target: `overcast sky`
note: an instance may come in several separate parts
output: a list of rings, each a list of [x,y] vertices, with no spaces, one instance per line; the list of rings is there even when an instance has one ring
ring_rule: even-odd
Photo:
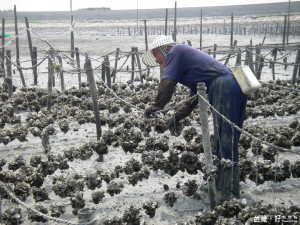
[[[289,2],[289,0],[203,0],[162,0],[0,0],[0,10],[13,10],[15,4],[18,11],[70,11],[70,2],[72,1],[72,10],[93,7],[105,7],[113,9],[111,10],[128,9],[132,9],[165,8],[174,8],[176,1],[177,3],[177,8],[186,7],[202,7],[211,6],[232,5],[255,4],[262,3]],[[291,3],[296,1],[300,0],[291,0]]]

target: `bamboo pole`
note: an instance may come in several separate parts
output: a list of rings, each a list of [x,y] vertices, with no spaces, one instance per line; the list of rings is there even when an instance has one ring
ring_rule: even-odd
[[[11,97],[13,93],[12,75],[11,56],[11,52],[10,50],[6,50],[6,55],[8,59],[7,61],[6,59],[6,63],[7,77],[8,89],[8,93],[9,97]]]
[[[111,87],[111,81],[110,66],[109,57],[107,54],[105,57],[105,66],[107,85],[110,89]]]
[[[3,77],[6,77],[5,72],[5,20],[6,19],[2,18],[2,46],[1,50],[2,48],[1,53],[1,63],[0,67],[2,71],[1,71],[3,75]]]
[[[236,59],[236,63],[235,66],[241,66],[241,50],[239,47],[238,52]]]
[[[167,30],[168,16],[168,10],[166,7],[166,11],[165,22],[165,29],[164,34],[167,35],[168,31]]]
[[[298,48],[296,58],[294,67],[293,72],[291,83],[294,85],[296,82],[297,70],[300,70],[300,65],[299,67],[300,61],[300,46],[298,46]]]
[[[286,39],[286,33],[287,19],[287,15],[285,15],[284,18],[284,24],[283,33],[282,38],[283,36],[282,43],[284,45],[285,45]]]
[[[144,24],[145,38],[145,48],[147,52],[148,48],[148,41],[147,37],[148,37],[147,33],[147,29],[146,20],[144,20]]]
[[[137,64],[140,76],[141,82],[142,83],[143,83],[143,79],[141,67],[140,57],[138,53],[138,49],[139,48],[135,47],[135,52]]]
[[[210,134],[208,120],[208,106],[206,102],[201,98],[203,97],[206,101],[207,99],[206,92],[206,88],[205,84],[201,82],[197,84],[198,96],[199,101],[199,105],[200,113],[199,111],[201,122],[202,136],[202,140],[203,144],[205,160],[207,168],[207,172],[209,176],[208,181],[208,188],[210,203],[210,209],[213,210],[217,204],[217,195],[215,181],[215,177],[211,174],[214,170],[211,147],[210,138]]]
[[[233,24],[233,21],[234,17],[232,12],[231,17],[231,33],[230,46],[233,46],[233,26],[234,28]]]
[[[23,72],[21,68],[20,62],[19,45],[18,28],[17,18],[16,5],[14,5],[14,12],[15,26],[16,46],[16,58],[17,68],[19,72],[21,78],[22,84],[25,88],[26,87],[25,78],[24,80]]]
[[[63,64],[61,56],[58,56],[59,63],[61,66],[61,68],[59,72],[60,76],[61,86],[61,90],[64,91],[65,90],[64,77],[64,73],[62,67],[63,69]]]
[[[28,41],[30,54],[31,58],[31,63],[33,68],[32,68],[34,76],[34,80],[35,82],[35,77],[37,77],[37,72],[34,61],[34,56],[32,44],[31,34],[30,31],[28,19],[29,18],[25,17],[25,22],[26,26],[27,34]],[[37,83],[33,83],[36,85],[37,85]]]
[[[255,50],[255,74],[258,79],[260,76],[259,71],[261,59],[260,55],[261,53],[261,45],[259,44],[260,45],[256,45]]]
[[[274,58],[272,62],[271,63],[272,73],[272,77],[274,81],[275,79],[275,63],[277,56],[277,49],[276,47],[273,51],[273,56]]]
[[[213,57],[216,58],[217,44],[214,44]]]
[[[50,111],[52,103],[52,96],[53,78],[52,78],[54,75],[53,64],[52,60],[50,56],[48,56],[48,89],[47,106],[47,110]]]
[[[81,87],[81,75],[80,60],[79,50],[76,46],[75,51],[77,65],[78,79],[79,90]]]
[[[32,64],[34,67],[34,85],[37,85],[38,83],[37,66],[36,68],[37,64],[37,48],[35,47],[33,47],[33,57]]]
[[[202,31],[203,27],[202,20],[203,22],[202,15],[202,9],[201,7],[200,14],[200,51],[202,48]]]
[[[233,51],[234,51],[234,48],[237,44],[237,40],[235,40],[233,46],[230,47],[231,50],[230,53],[227,54],[227,57],[225,62],[224,65],[227,65],[229,61]]]
[[[91,60],[88,58],[85,63],[85,67],[88,81],[90,89],[92,99],[93,103],[93,108],[95,116],[96,124],[97,140],[99,140],[101,136],[101,121],[99,108],[98,103],[98,99],[96,86],[94,78],[93,71],[91,63]]]
[[[114,69],[111,76],[113,77],[113,83],[115,83],[116,75],[117,71],[117,67],[119,59],[120,48],[118,48],[116,49],[115,64]]]
[[[177,29],[177,1],[175,1],[175,11],[174,26],[174,31],[173,38],[176,43]]]
[[[71,16],[70,14],[71,20],[71,57],[74,58],[74,50],[75,46],[74,41],[74,18],[72,12],[72,0],[70,0],[70,12]]]
[[[132,47],[131,52],[131,66],[132,70],[131,75],[131,81],[134,81],[134,76],[135,64],[135,60],[134,47]]]
[[[290,25],[290,0],[289,0],[288,9],[287,25],[287,32],[286,43],[289,44],[289,39]]]
[[[105,58],[101,65],[101,78],[104,83],[106,79],[105,78],[106,68],[105,70],[106,67],[105,62]]]

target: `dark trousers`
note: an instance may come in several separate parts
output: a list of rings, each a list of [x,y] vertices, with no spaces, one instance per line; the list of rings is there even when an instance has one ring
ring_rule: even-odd
[[[216,188],[218,196],[218,204],[222,204],[223,201],[233,198],[240,198],[239,177],[238,154],[238,143],[240,136],[240,132],[233,128],[220,116],[213,112],[214,136],[214,147],[217,158],[217,169]],[[219,77],[212,81],[209,88],[208,97],[210,103],[215,109],[240,128],[242,128],[245,115],[247,100],[247,95],[243,94],[237,82],[233,76],[224,76]],[[226,168],[222,167],[220,163],[221,159],[228,159],[233,161],[233,166]]]

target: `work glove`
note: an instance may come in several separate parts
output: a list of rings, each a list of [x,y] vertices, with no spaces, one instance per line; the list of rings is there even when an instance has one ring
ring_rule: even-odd
[[[182,124],[180,123],[178,119],[176,119],[175,115],[171,117],[167,120],[167,125],[169,130],[171,134],[171,135],[175,136],[179,136],[183,128]]]
[[[155,110],[153,106],[150,106],[146,108],[144,112],[144,116],[147,118],[150,118],[151,114],[155,112],[156,110],[157,112],[156,108]]]

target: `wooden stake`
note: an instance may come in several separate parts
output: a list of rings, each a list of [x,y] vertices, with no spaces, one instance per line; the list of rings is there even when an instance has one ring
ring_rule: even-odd
[[[21,67],[20,62],[19,45],[18,28],[17,22],[17,18],[16,5],[14,5],[14,10],[15,26],[15,31],[16,41],[15,39],[16,43],[16,58],[17,68],[20,74],[21,79],[22,83],[23,86],[26,87],[26,85],[25,81]]]
[[[91,63],[91,60],[88,58],[85,63],[85,67],[88,81],[90,89],[92,99],[93,103],[93,107],[95,116],[96,124],[97,140],[99,140],[101,136],[101,121],[99,108],[98,103],[98,98],[96,86],[94,78],[93,71]]]
[[[110,66],[109,57],[107,54],[105,57],[105,66],[107,85],[110,89],[111,87],[111,81]]]
[[[120,51],[120,48],[118,48],[116,49],[115,64],[114,69],[111,76],[113,77],[113,83],[115,83],[116,75],[117,71],[117,67],[118,61],[120,59],[118,59]]]
[[[11,97],[13,93],[12,75],[11,56],[11,52],[10,50],[6,50],[6,57],[9,59],[7,60],[6,61],[7,78],[8,88],[8,93],[9,97]]]
[[[132,47],[131,52],[131,66],[132,70],[131,75],[131,81],[134,81],[134,76],[135,64],[135,60],[134,47]]]
[[[63,64],[61,56],[58,56],[58,60],[61,67],[59,72],[60,76],[61,86],[61,90],[64,91],[65,90],[64,77],[64,73],[62,67],[63,69]]]
[[[79,90],[81,87],[81,75],[80,60],[79,50],[76,46],[75,51],[77,66],[78,76],[78,80]]]
[[[48,89],[47,106],[47,110],[50,111],[52,103],[51,104],[52,98],[52,88],[53,84],[52,83],[53,79],[52,78],[54,75],[53,64],[52,60],[50,56],[48,56]]]
[[[1,63],[0,68],[4,78],[6,77],[5,72],[5,20],[6,19],[2,18],[2,43],[1,58]]]
[[[27,36],[28,40],[29,48],[31,59],[31,61],[33,68],[32,68],[34,76],[34,80],[35,82],[35,78],[37,77],[37,68],[35,66],[34,60],[34,56],[32,44],[31,36],[29,28],[29,23],[27,17],[25,17],[25,21],[27,30]],[[36,85],[38,84],[34,82],[35,86]]]
[[[293,86],[296,82],[297,70],[300,70],[300,65],[299,67],[300,61],[300,46],[298,46],[298,48],[296,58],[294,67],[293,72],[291,84],[292,82]]]
[[[206,102],[201,98],[203,97],[206,101],[207,99],[206,92],[206,88],[205,84],[201,82],[197,84],[197,88],[199,96],[198,95],[199,103],[199,107],[200,111],[199,113],[201,121],[202,135],[202,139],[204,151],[205,160],[208,172],[208,176],[209,175],[213,172],[214,168],[213,164],[210,139],[210,134],[208,120],[208,106]],[[208,179],[208,185],[210,204],[210,209],[213,210],[217,204],[217,195],[215,183],[215,178],[212,174]]]
[[[33,70],[34,68],[34,85],[37,85],[38,83],[37,66],[36,68],[37,64],[37,48],[35,47],[33,47],[33,58],[32,65],[34,66]]]

